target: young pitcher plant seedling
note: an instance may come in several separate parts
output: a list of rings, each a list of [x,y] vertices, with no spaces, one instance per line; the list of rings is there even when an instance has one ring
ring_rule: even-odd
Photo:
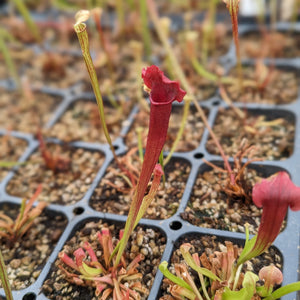
[[[85,22],[90,18],[90,12],[86,10],[83,10],[78,12],[75,16],[76,22],[74,26],[74,29],[77,35],[80,45],[87,70],[89,74],[92,86],[95,96],[97,102],[100,119],[101,124],[106,140],[113,155],[115,161],[118,165],[119,169],[124,173],[125,173],[127,177],[131,177],[130,171],[126,169],[126,168],[120,161],[115,151],[108,129],[105,116],[104,109],[103,100],[95,68],[89,49],[89,40]]]
[[[24,235],[30,228],[33,224],[34,220],[39,216],[47,205],[47,202],[39,202],[36,207],[32,207],[34,203],[40,194],[42,190],[42,185],[39,185],[36,191],[29,201],[23,199],[21,204],[20,211],[15,221],[10,217],[3,213],[0,213],[0,238],[7,241],[8,245],[12,245],[14,243]]]
[[[143,206],[143,199],[154,168],[161,153],[164,143],[165,143],[172,106],[172,102],[176,100],[181,102],[186,93],[179,87],[179,83],[168,79],[159,68],[154,66],[143,69],[142,76],[146,89],[150,94],[150,121],[145,154],[138,182],[136,187],[125,227],[123,239],[120,242],[116,260],[116,264],[118,264],[126,245],[130,235],[136,224],[142,206],[142,216],[145,212],[146,207]],[[150,204],[151,201],[146,201]]]
[[[153,199],[158,189],[163,171],[157,161],[162,158],[162,149],[165,142],[173,100],[182,101],[186,92],[179,88],[179,83],[168,79],[158,67],[153,66],[143,69],[142,76],[146,91],[150,92],[150,122],[144,158],[140,150],[142,166],[138,180],[131,185],[134,189],[131,204],[123,235],[117,245],[113,247],[109,234],[103,233],[98,236],[104,252],[105,268],[100,264],[88,243],[74,252],[75,262],[64,253],[60,255],[62,261],[78,273],[74,274],[62,268],[72,282],[82,285],[89,281],[96,289],[96,296],[101,294],[104,300],[112,293],[114,299],[129,299],[129,294],[135,299],[134,293],[127,287],[121,285],[119,279],[119,267],[124,265],[124,251],[131,234]],[[184,244],[179,248],[187,265],[178,264],[175,268],[176,276],[170,273],[167,269],[166,263],[161,264],[160,270],[169,278],[175,300],[184,297],[191,299],[242,299],[249,300],[256,294],[265,299],[273,299],[273,282],[270,277],[277,272],[273,270],[261,272],[260,277],[266,282],[264,290],[257,287],[258,276],[251,272],[241,273],[244,262],[266,251],[278,234],[289,204],[294,209],[300,209],[291,196],[287,202],[282,202],[279,196],[271,204],[258,185],[254,186],[253,193],[253,201],[259,206],[263,206],[262,222],[257,235],[249,241],[248,229],[246,229],[246,244],[239,258],[235,247],[230,243],[226,243],[227,253],[216,253],[215,257],[200,257],[195,253],[192,257],[189,252],[190,245]],[[151,17],[159,37],[165,48],[176,75],[180,80],[201,116],[224,160],[225,167],[228,174],[227,193],[240,196],[248,194],[237,183],[242,178],[244,170],[251,161],[242,166],[241,162],[244,155],[249,153],[253,148],[243,145],[239,154],[234,159],[237,174],[233,171],[217,139],[214,134],[202,109],[199,105],[185,76],[168,41],[167,33],[163,29],[153,0],[145,0]],[[80,11],[76,16],[76,22],[74,28],[78,36],[84,58],[92,83],[98,106],[103,129],[114,158],[120,170],[124,171],[125,167],[116,155],[106,126],[102,98],[94,66],[89,51],[88,37],[85,22],[89,17],[89,11]],[[231,14],[241,90],[243,85],[238,36],[238,26],[237,17],[239,0],[224,0]],[[206,71],[196,60],[196,56],[191,47],[194,68],[205,77],[220,84],[231,84],[236,81],[229,77],[221,78]],[[275,186],[286,186],[292,187],[281,172],[276,175],[277,180],[269,179]],[[202,288],[198,288],[189,272],[189,268],[193,269],[198,275]],[[122,28],[123,20],[120,13],[124,1],[118,1],[119,21]],[[296,285],[277,293],[281,295],[299,287]],[[153,179],[150,191],[145,196],[151,177],[153,173]],[[90,262],[84,261],[87,252],[90,257]],[[125,177],[130,175],[130,171],[123,173]],[[271,216],[274,223],[269,223]],[[263,85],[267,82],[264,76]],[[278,193],[283,192],[281,187]],[[189,41],[193,45],[193,39]],[[253,84],[248,82],[244,84]]]
[[[57,154],[53,154],[47,147],[41,132],[41,130],[38,130],[37,134],[37,138],[39,142],[39,148],[43,159],[47,168],[51,170],[55,173],[60,172],[66,172],[70,170],[71,166],[71,161],[69,158],[63,157]]]
[[[102,127],[107,141],[115,159],[118,163],[118,159],[115,153],[114,147],[111,140],[106,124],[105,119],[104,109],[102,95],[99,86],[96,72],[89,50],[89,42],[88,35],[86,29],[86,25],[84,22],[88,20],[90,16],[90,11],[82,10],[77,13],[75,17],[76,21],[75,26],[74,24],[74,29],[78,37],[83,56],[86,66],[88,72],[90,77],[92,86],[96,99],[99,111],[100,118]]]
[[[32,206],[39,195],[42,189],[42,185],[39,185],[35,193],[27,203],[26,199],[23,199],[21,204],[20,211],[15,221],[4,213],[0,213],[0,240],[6,241],[8,247],[13,246],[15,242],[21,238],[30,228],[33,224],[34,220],[42,213],[43,209],[47,206],[47,202],[39,202],[36,207],[32,208]],[[4,289],[7,300],[13,300],[11,288],[9,281],[5,264],[1,250],[0,253],[0,280]]]
[[[159,37],[168,55],[174,69],[174,71],[180,82],[187,93],[187,96],[191,99],[197,110],[205,126],[208,130],[210,134],[224,161],[224,164],[230,175],[232,170],[227,157],[224,152],[220,144],[209,123],[204,111],[198,103],[193,91],[193,89],[190,85],[180,65],[172,48],[170,44],[167,36],[164,30],[161,30],[160,21],[158,13],[157,8],[153,0],[147,0],[147,5],[151,19],[153,23]],[[233,175],[231,176],[232,182],[234,181]]]
[[[257,234],[250,241],[248,229],[246,225],[246,242],[244,248],[238,257],[238,249],[229,242],[225,242],[227,248],[227,252],[216,252],[208,257],[204,254],[199,258],[197,253],[190,255],[189,251],[192,245],[188,244],[181,245],[180,250],[185,262],[179,265],[175,265],[176,276],[168,271],[166,262],[161,263],[159,268],[166,278],[168,278],[167,282],[170,286],[170,292],[174,298],[160,298],[163,299],[188,299],[199,300],[204,299],[208,300],[212,299],[217,300],[251,300],[255,299],[274,300],[279,298],[289,293],[300,290],[300,282],[291,283],[281,287],[273,291],[274,286],[282,283],[282,274],[280,270],[274,266],[266,266],[261,269],[258,276],[251,272],[242,272],[243,264],[249,260],[265,252],[271,245],[278,235],[289,206],[294,211],[300,210],[300,188],[294,185],[286,172],[279,172],[274,175],[255,184],[252,195],[254,203],[259,207],[263,207],[261,222]],[[198,273],[201,287],[196,287],[194,280],[185,273],[189,272],[186,265]],[[260,280],[264,282],[263,286],[256,283]],[[180,297],[184,294],[184,298]]]
[[[289,176],[286,172],[279,172],[274,175],[266,179],[264,179],[259,183],[254,185],[252,195],[253,201],[258,207],[262,207],[263,209],[260,226],[257,235],[249,241],[248,240],[243,251],[239,258],[238,263],[239,265],[252,258],[259,255],[268,249],[279,233],[289,206],[291,210],[296,211],[300,210],[300,188],[294,185]]]
[[[95,288],[95,296],[105,300],[112,296],[114,300],[136,299],[136,300],[140,299],[140,293],[147,294],[148,290],[143,287],[140,281],[142,277],[142,274],[138,272],[137,267],[139,266],[139,262],[144,259],[143,255],[139,253],[131,262],[130,264],[126,265],[125,258],[123,255],[121,261],[116,267],[114,265],[115,259],[110,260],[110,258],[114,248],[114,242],[108,228],[104,227],[101,231],[97,233],[97,240],[101,246],[102,256],[99,260],[96,254],[98,251],[95,252],[90,243],[86,242],[83,244],[83,248],[76,249],[73,253],[75,260],[69,257],[65,251],[61,251],[59,255],[60,261],[59,267],[66,276],[68,281],[75,284],[85,286],[91,286]],[[120,235],[120,239],[123,233],[121,230]],[[68,271],[69,268],[73,271]]]
[[[242,80],[243,82],[242,75],[242,68],[240,50],[238,32],[238,16],[239,4],[240,0],[223,0],[223,1],[226,5],[229,11],[231,18],[232,25],[232,29],[235,46],[237,61],[238,74],[240,83],[240,88],[242,88]]]
[[[113,252],[111,258],[116,254],[115,268],[119,263],[128,240],[133,229],[148,207],[155,194],[154,192],[148,194],[145,199],[144,204],[142,205],[146,190],[153,171],[160,155],[166,138],[169,121],[173,100],[182,101],[186,93],[179,88],[178,82],[174,82],[165,77],[158,67],[152,66],[143,70],[142,75],[146,88],[150,93],[150,100],[151,104],[150,113],[150,122],[146,148],[141,171],[134,194],[127,221],[125,226],[124,235],[120,242]],[[99,109],[100,117],[106,138],[111,150],[120,170],[124,169],[115,153],[106,125],[105,121],[102,96],[99,87],[95,70],[89,51],[89,47],[88,38],[86,30],[86,26],[83,22],[88,20],[90,13],[87,11],[81,11],[76,14],[76,23],[74,27],[78,37],[87,69],[89,73]],[[163,171],[157,167],[154,173],[154,182],[159,181]],[[156,190],[159,184],[155,184]]]
[[[251,186],[247,182],[245,176],[245,172],[248,166],[252,163],[256,161],[261,161],[261,159],[256,158],[252,157],[255,152],[255,146],[249,145],[247,139],[243,139],[239,147],[238,152],[234,155],[233,160],[233,168],[232,173],[229,173],[227,169],[221,168],[211,162],[207,161],[206,159],[202,159],[206,164],[210,166],[218,172],[226,173],[227,175],[225,182],[221,182],[222,191],[227,195],[227,204],[232,206],[232,201],[242,201],[247,204],[252,203],[251,192]],[[242,160],[247,157],[247,161],[243,164]]]

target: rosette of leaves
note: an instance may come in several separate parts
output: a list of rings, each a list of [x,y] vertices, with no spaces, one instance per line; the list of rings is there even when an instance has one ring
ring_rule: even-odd
[[[84,242],[83,246],[73,251],[74,261],[64,250],[59,253],[60,262],[58,266],[63,272],[67,280],[72,283],[81,286],[90,286],[95,288],[95,296],[103,300],[107,299],[122,300],[140,299],[140,294],[148,294],[148,290],[142,286],[141,282],[142,274],[137,271],[140,261],[145,258],[140,252],[128,265],[123,254],[119,264],[115,266],[115,258],[110,259],[118,239],[113,240],[108,228],[104,227],[101,231],[97,233],[97,240],[101,246],[97,249],[93,249],[92,245],[88,242]],[[120,239],[124,232],[120,231]],[[101,256],[97,256],[99,252]]]
[[[192,246],[187,243],[180,245],[180,250],[185,262],[175,265],[175,275],[168,270],[168,265],[165,261],[160,264],[159,268],[166,278],[171,296],[164,296],[160,300],[172,300],[183,299],[200,300],[204,299],[209,300],[251,300],[256,299],[273,300],[278,299],[286,294],[300,290],[300,282],[291,283],[274,290],[274,287],[282,282],[283,278],[281,271],[274,266],[264,266],[257,275],[249,271],[243,272],[242,268],[245,262],[264,253],[271,245],[278,235],[286,214],[289,208],[294,211],[300,210],[300,187],[295,186],[286,172],[279,172],[255,184],[252,194],[253,201],[258,207],[262,207],[263,211],[261,221],[257,235],[250,239],[247,224],[246,227],[246,242],[242,251],[238,256],[238,249],[230,242],[225,242],[227,248],[226,252],[216,252],[208,257],[204,253],[199,257],[198,253],[192,254],[189,252]],[[195,276],[191,276],[191,270],[195,271],[199,278],[200,286],[195,283]],[[258,284],[259,279],[263,281],[264,285]]]

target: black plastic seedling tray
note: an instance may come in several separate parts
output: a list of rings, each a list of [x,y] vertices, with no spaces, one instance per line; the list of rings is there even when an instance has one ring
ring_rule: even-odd
[[[28,300],[47,300],[46,296],[41,292],[41,288],[58,254],[77,227],[84,222],[93,219],[99,219],[112,223],[125,223],[126,216],[97,212],[89,204],[89,200],[113,158],[108,146],[104,144],[77,141],[70,144],[74,147],[92,151],[98,151],[104,154],[105,160],[84,196],[76,203],[65,206],[57,204],[50,204],[46,209],[53,214],[63,214],[67,220],[67,225],[57,244],[48,259],[35,283],[22,290],[13,291],[13,299]],[[242,233],[204,228],[192,225],[180,217],[187,205],[193,185],[198,173],[207,168],[201,157],[209,161],[221,162],[220,156],[210,154],[205,147],[209,135],[206,129],[197,148],[192,151],[183,153],[174,152],[174,157],[185,159],[190,164],[191,169],[182,198],[177,211],[173,216],[165,220],[158,220],[142,219],[139,224],[160,230],[166,236],[166,247],[161,259],[169,261],[176,241],[185,236],[215,235],[222,240],[230,240],[243,245],[246,236]],[[286,170],[296,185],[300,186],[300,126],[299,122],[300,110],[300,93],[293,103],[286,105],[262,105],[255,103],[246,104],[240,103],[234,104],[244,109],[263,110],[270,115],[281,115],[294,121],[295,131],[293,155],[284,160],[256,162],[250,165],[254,168],[264,169],[266,173],[271,173],[275,170]],[[279,235],[274,243],[274,247],[280,252],[283,260],[283,272],[284,280],[282,285],[300,280],[299,273],[300,212],[289,211],[285,228]],[[50,128],[58,121],[72,103],[79,99],[95,101],[92,93],[83,93],[79,84],[63,90],[44,87],[41,92],[55,95],[63,99],[59,102],[51,118],[45,127]],[[201,107],[208,109],[209,123],[213,126],[219,107],[227,107],[217,92],[213,97],[201,102]],[[138,111],[138,107],[134,107],[127,121],[120,131],[120,135],[114,142],[118,154],[123,154],[127,150],[124,142],[124,138],[129,130],[134,120],[134,116]],[[12,131],[10,135],[24,140],[29,143],[19,161],[25,161],[38,147],[38,141],[30,134]],[[14,167],[0,183],[0,196],[1,202],[20,204],[21,199],[7,194],[6,187],[18,168]],[[300,57],[290,59],[275,59],[274,63],[279,66],[294,68],[300,76]],[[163,276],[158,270],[148,298],[150,300],[158,299]],[[227,70],[235,65],[234,45],[220,61]],[[10,80],[0,81],[0,85],[8,90],[14,88]],[[281,298],[285,300],[300,299],[299,293],[293,293]],[[251,26],[240,26],[240,35],[257,27]],[[300,23],[293,25],[293,30],[300,34]],[[283,30],[288,30],[289,25],[283,24],[278,27]],[[0,135],[9,134],[5,129],[0,129]],[[0,289],[0,296],[5,298],[4,289]],[[250,64],[254,61],[246,59],[245,63]],[[54,142],[60,143],[60,141],[53,139]]]

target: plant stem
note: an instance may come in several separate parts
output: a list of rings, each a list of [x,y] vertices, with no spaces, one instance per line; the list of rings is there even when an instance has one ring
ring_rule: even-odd
[[[199,267],[194,260],[192,256],[189,251],[189,250],[191,247],[191,245],[187,243],[185,243],[180,246],[180,251],[185,261],[189,267],[190,267],[198,273],[198,272],[207,277],[213,280],[217,280],[221,282],[221,279],[215,274],[210,270],[203,267]]]
[[[242,90],[243,73],[242,68],[240,50],[239,42],[238,29],[238,19],[239,1],[241,0],[228,0],[226,1],[225,1],[229,10],[231,18],[233,35],[235,46],[237,61],[237,67],[240,84],[240,90]]]
[[[96,72],[89,50],[89,42],[88,35],[86,29],[86,24],[80,22],[80,16],[76,15],[78,18],[78,22],[74,26],[75,31],[78,37],[78,38],[82,52],[83,57],[91,80],[92,86],[96,99],[98,106],[100,116],[100,120],[102,125],[105,136],[113,155],[116,162],[119,164],[119,161],[117,156],[109,134],[105,120],[103,101],[97,77]]]
[[[241,270],[243,265],[241,265],[243,264],[239,265],[235,274],[234,282],[232,290],[233,291],[235,290],[239,280]]]
[[[190,59],[193,67],[196,71],[198,74],[207,79],[211,81],[216,82],[218,81],[218,76],[206,70],[199,62],[196,57],[193,57]]]
[[[25,165],[26,163],[27,162],[22,162],[6,161],[0,161],[0,167],[8,168],[20,165]]]
[[[2,284],[3,287],[5,292],[6,298],[8,300],[13,300],[11,288],[8,278],[6,268],[2,254],[1,249],[0,252],[0,277]]]
[[[203,34],[202,45],[201,62],[205,64],[207,60],[208,54],[209,49],[210,47],[215,48],[215,37],[214,30],[216,14],[216,0],[211,0],[210,2],[209,0],[209,5],[208,18],[203,23]]]
[[[137,127],[136,131],[137,135],[138,145],[138,149],[139,157],[142,164],[143,162],[143,153],[142,138],[142,134],[141,136],[143,129],[142,127]]]
[[[184,129],[187,119],[189,111],[191,100],[190,98],[186,97],[184,105],[184,109],[183,114],[181,121],[180,127],[176,136],[176,138],[167,157],[164,159],[163,164],[166,165],[170,160],[177,147],[178,144],[183,134]]]
[[[16,84],[18,89],[21,88],[21,81],[18,75],[16,67],[14,62],[12,58],[9,50],[7,46],[6,47],[5,39],[8,38],[9,38],[9,34],[5,30],[1,28],[0,31],[0,53],[2,53],[5,63],[8,69],[10,74],[14,80]]]
[[[124,30],[125,20],[125,16],[124,5],[123,0],[116,0],[116,4],[117,16],[118,22],[119,32],[122,32]]]
[[[198,271],[198,276],[201,284],[202,290],[203,293],[206,299],[206,300],[210,300],[210,298],[207,291],[206,286],[204,279],[204,276],[199,272]],[[198,253],[194,253],[192,256],[196,264],[200,267],[200,261]]]
[[[229,175],[230,173],[231,180],[234,184],[234,178],[231,167],[225,154],[220,144],[209,123],[203,110],[197,101],[193,93],[193,91],[186,78],[185,74],[184,74],[172,49],[167,38],[162,30],[160,30],[160,24],[158,15],[155,4],[153,0],[147,0],[147,4],[149,13],[158,35],[169,56],[169,57],[172,62],[174,70],[176,73],[185,90],[187,91],[187,95],[191,98],[204,124],[208,130],[219,151]]]
[[[202,64],[200,63],[196,57],[191,57],[189,58],[195,71],[201,76],[213,82],[219,83],[218,82],[225,84],[234,84],[236,80],[234,78],[230,77],[219,77],[213,73],[210,72],[206,70]]]
[[[98,32],[101,45],[105,53],[107,59],[107,63],[111,79],[114,85],[113,67],[112,58],[110,53],[108,50],[107,45],[103,32],[101,24],[101,18],[103,11],[100,7],[96,8],[91,11],[93,16],[94,21]]]
[[[77,6],[79,5],[72,4],[69,2],[67,3],[63,0],[52,0],[52,5],[56,8],[63,11],[67,11],[81,9]]]
[[[41,38],[40,33],[38,28],[31,17],[29,12],[26,6],[22,0],[12,0],[12,1],[15,5],[23,17],[25,21],[25,22],[33,35],[38,42],[40,42]]]
[[[183,266],[184,270],[181,274],[183,278],[191,287],[193,291],[196,296],[196,299],[203,300],[203,298],[200,293],[194,281],[188,271],[186,266]]]
[[[162,168],[163,172],[163,176],[162,174],[163,180],[163,188],[165,188],[165,184],[166,180],[164,169],[164,157],[163,150],[162,150],[159,157],[159,163]]]
[[[205,67],[199,61],[197,57],[197,48],[196,41],[197,41],[199,37],[197,32],[193,31],[187,31],[185,34],[185,38],[186,46],[185,44],[186,52],[186,56],[188,60],[190,60],[191,63],[195,71],[201,76],[206,79],[216,83],[229,84],[234,84],[236,80],[234,78],[226,76],[221,77],[205,69]]]
[[[276,24],[277,18],[277,0],[271,0],[270,3],[271,22],[271,30],[274,31],[275,31]]]
[[[222,98],[227,105],[233,109],[233,110],[241,120],[244,120],[246,116],[246,114],[238,107],[234,106],[231,100],[226,92],[226,91],[223,85],[220,85],[220,94]]]
[[[281,287],[276,290],[269,296],[263,299],[266,300],[273,300],[281,298],[283,296],[292,292],[299,291],[300,289],[300,283],[299,281],[297,282],[291,283]]]
[[[127,3],[129,7],[129,9],[133,11],[135,9],[135,5],[136,5],[134,0],[127,0]]]
[[[185,288],[190,291],[192,291],[192,289],[189,284],[185,282],[182,278],[176,276],[169,271],[167,267],[168,267],[168,263],[165,261],[163,261],[159,266],[159,270],[161,271],[164,276],[174,283],[180,286]]]
[[[140,0],[139,3],[140,13],[141,19],[142,25],[141,23],[142,29],[141,27],[142,33],[142,35],[144,46],[145,51],[148,62],[149,61],[151,54],[151,38],[149,30],[147,13],[147,9],[146,0]]]

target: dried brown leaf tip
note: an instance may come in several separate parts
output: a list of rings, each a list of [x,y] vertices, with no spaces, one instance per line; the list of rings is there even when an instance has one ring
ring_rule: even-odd
[[[81,23],[85,22],[89,19],[90,15],[90,11],[86,10],[81,10],[77,12],[75,16],[76,24],[74,25],[77,25]]]

